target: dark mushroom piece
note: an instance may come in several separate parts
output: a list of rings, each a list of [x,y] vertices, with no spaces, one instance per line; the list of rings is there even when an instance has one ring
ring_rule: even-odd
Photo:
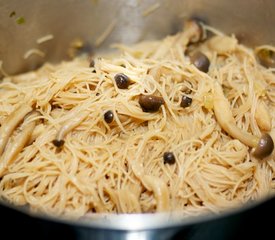
[[[94,59],[91,59],[90,62],[89,66],[90,68],[94,68],[95,64],[95,63]]]
[[[261,50],[257,52],[257,56],[260,63],[262,65],[267,68],[272,67],[270,68],[274,68],[275,66],[275,56],[274,52],[271,51],[267,49],[261,49]]]
[[[194,64],[196,68],[203,72],[207,73],[209,69],[210,63],[210,62],[207,56],[201,52],[199,51],[196,52],[190,56],[190,60],[192,64]]]
[[[130,84],[130,80],[129,77],[122,73],[117,73],[119,74],[116,74],[114,78],[117,86],[120,89],[127,89]]]
[[[140,95],[139,99],[139,103],[141,107],[144,112],[157,112],[162,104],[164,104],[164,101],[162,97],[155,96],[153,95]]]
[[[201,21],[200,21],[197,19],[192,19],[184,21],[183,30],[183,39],[182,43],[187,46],[198,43],[206,38],[206,32],[203,27]]]
[[[261,136],[261,137],[256,148],[253,153],[254,156],[259,159],[262,159],[268,156],[273,152],[274,148],[274,144],[273,140],[269,134],[266,133]]]
[[[176,160],[175,161],[175,157],[173,153],[174,152],[165,152],[163,156],[164,163],[173,164],[174,164]]]
[[[61,140],[54,139],[52,142],[55,147],[59,148],[63,146],[65,142],[62,138]]]
[[[184,108],[189,107],[192,103],[192,98],[189,97],[185,95],[183,95],[182,98],[180,106]]]
[[[109,110],[106,112],[105,111],[104,118],[105,122],[108,123],[112,123],[114,119],[114,115],[113,111]]]
[[[90,62],[89,67],[92,68],[93,68],[93,69],[92,73],[96,73],[95,67],[95,63],[94,59],[91,59]]]
[[[114,126],[117,121],[124,122],[126,122],[129,118],[130,117],[124,114],[120,113],[119,114],[116,110],[116,114],[111,110],[109,110],[104,113],[104,121],[110,125],[110,126]],[[116,117],[117,119],[114,118]]]

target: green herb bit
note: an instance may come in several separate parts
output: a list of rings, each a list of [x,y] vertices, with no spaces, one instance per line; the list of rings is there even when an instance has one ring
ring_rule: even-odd
[[[23,17],[19,17],[16,19],[16,23],[20,25],[25,23],[25,18]]]

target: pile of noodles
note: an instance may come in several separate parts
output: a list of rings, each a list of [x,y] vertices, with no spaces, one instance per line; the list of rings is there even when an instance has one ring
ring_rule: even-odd
[[[38,70],[15,76],[5,77],[0,84],[0,124],[3,129],[8,116],[33,109],[39,113],[24,120],[12,132],[0,158],[0,197],[17,205],[28,205],[33,209],[52,214],[79,217],[89,213],[139,213],[171,211],[180,211],[188,216],[206,212],[219,212],[271,194],[275,189],[275,169],[274,154],[260,161],[253,156],[251,147],[232,137],[223,130],[218,122],[213,109],[213,84],[218,83],[222,88],[225,96],[229,103],[237,127],[256,136],[260,136],[263,131],[255,116],[259,102],[263,103],[268,112],[273,127],[268,131],[274,140],[275,124],[275,84],[274,69],[261,66],[257,61],[254,51],[238,43],[234,36],[226,36],[214,30],[214,37],[192,45],[190,35],[185,31],[158,41],[144,42],[131,46],[116,45],[120,52],[110,56],[94,57],[95,65],[90,67],[87,59],[79,58],[56,65],[47,63]],[[138,102],[140,94],[161,96],[165,102],[157,112],[144,112]],[[35,127],[23,148],[6,161],[4,157],[17,142],[26,124],[35,123]],[[202,72],[190,63],[189,52],[200,50],[209,58],[211,64],[208,73]],[[113,77],[119,73],[123,73],[132,81],[127,89],[119,89]],[[58,134],[67,129],[63,147],[56,147],[53,142]],[[172,152],[175,157],[175,164],[165,163],[163,156],[165,152]],[[180,105],[183,94],[192,98],[192,104],[184,109]],[[114,121],[108,124],[104,119],[104,113],[110,110],[114,112]],[[204,27],[210,31],[211,27]]]

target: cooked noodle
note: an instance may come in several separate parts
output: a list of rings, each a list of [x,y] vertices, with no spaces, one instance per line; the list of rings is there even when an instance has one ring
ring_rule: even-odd
[[[0,121],[2,134],[7,127],[10,133],[7,143],[2,143],[4,148],[0,163],[0,196],[14,204],[23,205],[28,204],[33,209],[43,211],[50,214],[80,217],[90,212],[101,213],[128,213],[170,211],[180,211],[185,214],[192,215],[208,211],[219,212],[271,194],[275,188],[275,173],[274,154],[262,160],[257,159],[253,156],[251,147],[222,129],[222,124],[217,121],[220,109],[213,109],[221,102],[214,102],[221,86],[226,100],[229,104],[237,129],[241,129],[257,139],[261,136],[263,123],[256,111],[264,112],[267,126],[271,122],[271,129],[267,130],[274,139],[275,101],[275,80],[273,72],[258,64],[253,50],[239,44],[234,37],[220,36],[227,43],[222,46],[213,45],[213,38],[194,46],[189,46],[190,38],[187,30],[168,37],[161,41],[146,42],[131,46],[117,46],[121,51],[116,56],[95,58],[95,67],[89,67],[89,63],[82,58],[56,65],[46,64],[36,71],[11,77],[6,77],[0,85],[1,98],[0,105]],[[140,94],[148,95],[152,94],[163,98],[164,102],[157,112],[144,112],[140,106],[139,99]],[[207,74],[199,70],[190,62],[188,52],[195,49],[204,52],[210,60],[211,64]],[[35,128],[22,149],[18,148],[14,156],[4,160],[5,152],[18,145],[24,131],[35,120]],[[122,73],[129,77],[131,83],[127,89],[118,88],[114,79],[116,73]],[[25,109],[32,109],[39,113],[23,118],[19,116],[7,117],[16,111],[29,112]],[[187,108],[180,107],[181,97],[185,94],[192,98],[192,104]],[[164,163],[163,156],[165,152],[172,152],[175,157],[175,164]],[[111,124],[104,121],[104,113],[111,110],[115,116]],[[53,140],[63,141],[64,145],[58,148],[53,144]],[[266,107],[257,111],[258,106]]]
[[[52,40],[54,37],[52,34],[49,34],[44,36],[40,38],[39,38],[36,40],[37,44],[41,44],[48,41]]]
[[[33,48],[29,50],[24,54],[23,58],[26,59],[30,58],[29,57],[33,55],[37,55],[41,57],[45,57],[45,53],[38,49],[34,48]]]

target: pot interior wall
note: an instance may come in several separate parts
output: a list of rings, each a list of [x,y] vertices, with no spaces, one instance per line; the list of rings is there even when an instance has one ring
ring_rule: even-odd
[[[247,0],[213,0],[209,1],[201,0],[175,0],[171,1],[167,0],[150,0],[146,1],[134,0],[118,0],[114,1],[102,0],[84,0],[80,1],[72,0],[27,0],[23,1],[15,0],[0,0],[0,31],[1,35],[0,42],[0,59],[3,63],[3,67],[8,74],[12,74],[36,68],[46,61],[58,61],[68,58],[68,50],[73,42],[78,39],[82,39],[87,49],[94,51],[106,50],[111,43],[133,43],[147,39],[158,39],[181,29],[183,19],[189,17],[199,17],[207,23],[228,33],[235,33],[240,40],[252,45],[260,43],[274,43],[275,31],[272,31],[275,20],[275,2],[271,0],[260,1],[256,0],[250,0],[248,5]],[[25,59],[27,51],[31,49],[37,49],[42,52],[44,56],[34,54]],[[51,34],[53,38],[46,42],[38,44],[37,39]],[[103,33],[109,29],[110,33],[104,41],[97,47]]]

